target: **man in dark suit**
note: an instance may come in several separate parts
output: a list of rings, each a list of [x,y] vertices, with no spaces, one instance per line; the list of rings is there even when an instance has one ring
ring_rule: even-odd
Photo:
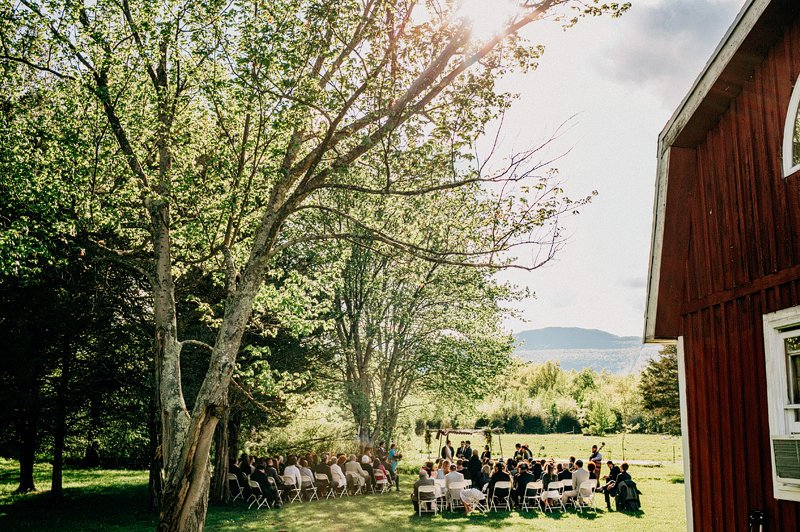
[[[624,475],[626,476],[622,477],[623,473],[617,465],[616,467],[610,459],[607,463],[610,470],[610,474],[604,477],[606,484],[598,489],[603,492],[608,510],[611,511],[611,507],[610,502],[611,498],[616,496],[616,485],[624,480],[630,480],[631,478],[627,471],[628,467],[628,463],[623,463]]]
[[[320,461],[314,468],[314,474],[322,474],[326,475],[330,483],[332,479],[331,469],[328,463],[329,459],[329,454],[325,453]]]
[[[263,461],[259,461],[256,466],[256,471],[251,475],[251,479],[259,484],[262,493],[267,499],[270,505],[275,506],[280,506],[279,496],[276,485],[269,482],[268,479],[269,477],[266,472],[266,466]]]
[[[525,492],[528,484],[537,480],[531,471],[529,471],[527,464],[523,463],[519,467],[519,474],[514,478],[516,479],[514,488],[512,490],[512,501],[518,508],[521,507]]]
[[[462,474],[465,480],[471,480],[472,478],[471,474],[469,470],[466,466],[469,463],[465,460],[458,460],[457,465],[457,471]]]
[[[250,493],[248,478],[237,465],[235,460],[231,458],[229,461],[229,473],[235,475],[237,479],[239,485],[243,490],[243,494],[245,498],[249,497]],[[237,494],[233,494],[234,497]]]
[[[469,441],[465,441],[466,447],[463,456],[464,460],[468,460],[471,459],[473,452],[471,446],[471,442]]]

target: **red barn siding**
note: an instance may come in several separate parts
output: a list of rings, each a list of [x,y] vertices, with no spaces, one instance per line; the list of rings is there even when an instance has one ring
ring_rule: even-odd
[[[680,334],[684,336],[689,440],[693,472],[691,479],[694,502],[694,522],[697,530],[747,530],[747,512],[758,509],[767,511],[769,530],[800,530],[800,503],[774,500],[772,487],[762,315],[800,304],[800,174],[783,179],[781,156],[785,118],[794,83],[800,73],[800,22],[794,20],[771,49],[718,122],[698,145],[672,148],[666,221],[684,229],[670,228],[671,241],[665,239],[664,270],[659,297],[681,298]],[[670,317],[665,317],[663,326],[670,326]]]

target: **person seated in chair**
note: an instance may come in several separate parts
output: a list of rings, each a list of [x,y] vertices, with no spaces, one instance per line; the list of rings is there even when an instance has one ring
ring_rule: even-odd
[[[251,480],[258,483],[262,493],[272,507],[280,506],[279,494],[277,490],[277,484],[272,484],[267,479],[272,477],[266,473],[266,465],[262,459],[256,463],[256,471],[251,476]]]
[[[367,481],[367,488],[372,489],[375,485],[375,481],[376,481],[371,457],[365,453],[361,460],[361,467],[368,475],[366,479]]]
[[[358,486],[364,487],[366,485],[370,475],[365,471],[357,461],[355,455],[351,454],[344,467],[344,474],[354,479],[354,482],[358,482]],[[357,485],[353,487],[357,489]]]
[[[610,502],[611,498],[616,496],[616,491],[615,487],[617,478],[621,472],[621,470],[619,466],[614,465],[613,461],[609,460],[607,463],[610,473],[602,478],[607,482],[597,490],[603,492],[608,511],[612,511]]]
[[[419,479],[414,483],[411,498],[415,513],[419,513],[419,486],[435,486],[434,480],[428,476],[428,472],[424,468],[419,470]],[[422,493],[422,500],[434,500],[436,496],[435,492],[433,493]]]
[[[308,496],[309,494],[309,490],[313,486],[315,477],[314,474],[308,466],[308,463],[306,459],[301,459],[298,469],[300,470],[301,476],[301,487]]]
[[[519,472],[516,478],[515,485],[512,491],[512,503],[519,507],[521,506],[528,484],[537,480],[535,476],[528,470],[528,466],[525,462],[519,465]]]
[[[563,464],[559,463],[557,466],[558,474],[558,480],[565,481],[563,480],[568,480],[572,478],[572,474],[569,469],[567,464]]]
[[[463,482],[464,478],[463,474],[457,471],[457,465],[453,463],[450,467],[450,471],[445,477],[445,485],[447,490],[449,490],[452,483],[459,482]]]
[[[508,489],[495,489],[496,483],[502,481],[510,481],[511,479],[510,475],[505,470],[503,462],[497,462],[494,467],[494,471],[490,478],[488,488],[488,493],[490,497],[501,498],[511,495],[510,494]]]
[[[579,459],[575,462],[575,469],[571,476],[573,483],[571,490],[564,490],[562,497],[562,502],[567,503],[572,498],[576,497],[579,492],[580,484],[584,481],[589,479],[589,472],[583,468],[583,461]]]
[[[239,486],[243,488],[243,495],[245,498],[249,497],[250,493],[248,478],[246,474],[242,471],[236,461],[232,457],[229,461],[229,474],[232,474],[236,476]]]

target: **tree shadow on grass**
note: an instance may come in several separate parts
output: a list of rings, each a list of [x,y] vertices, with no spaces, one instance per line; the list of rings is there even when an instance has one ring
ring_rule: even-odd
[[[54,500],[49,491],[36,492],[14,497],[9,503],[0,507],[0,530],[71,531],[80,531],[137,530],[155,527],[156,517],[145,509],[147,486],[122,484],[115,486],[104,486],[93,489],[85,487],[64,489],[63,499]]]

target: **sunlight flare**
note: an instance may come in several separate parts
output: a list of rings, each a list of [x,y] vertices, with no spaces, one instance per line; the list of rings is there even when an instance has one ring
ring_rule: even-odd
[[[509,21],[516,17],[520,12],[520,4],[515,0],[463,0],[457,12],[458,16],[470,24],[473,37],[481,41],[487,40],[500,32],[508,25]]]

